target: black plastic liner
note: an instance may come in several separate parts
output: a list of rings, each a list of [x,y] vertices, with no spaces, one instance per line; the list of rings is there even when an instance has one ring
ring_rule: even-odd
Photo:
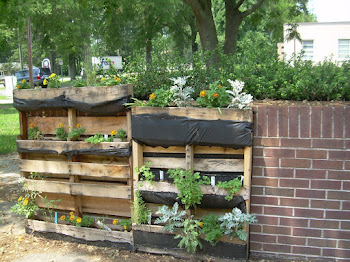
[[[175,252],[181,250],[178,246],[180,239],[174,239],[174,235],[170,234],[149,232],[137,230],[133,230],[134,246],[136,250],[141,249],[144,247],[157,248],[161,249]],[[218,242],[214,247],[208,242],[204,240],[201,240],[202,245],[202,249],[198,248],[197,251],[198,254],[205,254],[213,256],[218,257],[233,259],[245,259],[247,252],[247,246],[245,245],[236,244],[224,242]]]
[[[235,206],[241,209],[244,208],[244,204],[245,202],[242,196],[235,196],[229,201],[225,199],[225,196],[219,195],[203,195],[200,205],[196,206],[200,208],[217,209],[233,209]],[[140,190],[141,195],[143,199],[146,203],[150,203],[161,204],[171,206],[177,201],[181,207],[182,205],[181,200],[177,198],[177,193],[167,192],[162,192],[144,191]],[[246,210],[241,210],[244,211]]]
[[[164,114],[141,114],[132,116],[132,136],[135,141],[141,145],[154,146],[161,146],[165,147],[174,146],[199,145],[204,146],[217,146],[228,147],[237,149],[252,145],[252,123],[245,121],[213,120],[207,120],[193,119],[185,117],[181,117]]]
[[[17,147],[17,152],[21,154],[22,153],[30,153],[47,154],[57,154],[59,153],[55,150],[36,149],[31,149],[27,148]]]
[[[60,154],[69,156],[78,155],[100,155],[104,156],[123,157],[129,157],[131,154],[131,149],[129,148],[123,148],[119,149],[92,149],[72,150],[65,150]]]
[[[14,101],[13,105],[17,110],[22,111],[32,111],[46,109],[73,108],[86,113],[97,116],[101,115],[106,116],[121,112],[128,111],[124,104],[130,102],[130,96],[125,96],[115,99],[109,101],[105,101],[98,103],[86,103],[72,100],[64,95],[61,95],[52,99],[43,100],[29,99],[21,99],[14,97]]]

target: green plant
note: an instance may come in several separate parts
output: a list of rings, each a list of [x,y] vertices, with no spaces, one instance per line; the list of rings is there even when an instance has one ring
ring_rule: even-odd
[[[141,175],[140,180],[142,181],[146,181],[151,183],[152,184],[153,184],[153,180],[155,176],[150,170],[150,166],[151,162],[149,161],[148,161],[145,163],[146,164],[140,167],[141,168],[135,167],[136,174],[139,175],[137,176]]]
[[[174,232],[175,229],[183,226],[184,218],[185,214],[186,216],[186,211],[179,211],[179,206],[177,202],[176,201],[171,210],[169,207],[164,205],[165,206],[158,207],[158,211],[155,213],[161,216],[155,220],[155,224],[165,224],[164,229],[170,232]]]
[[[185,87],[187,77],[179,77],[177,78],[171,78],[172,82],[173,80],[173,85],[170,89],[173,94],[173,101],[177,106],[182,107],[189,105],[190,105],[193,100],[191,96],[194,90],[190,87]]]
[[[119,225],[123,226],[123,229],[129,231],[131,228],[132,223],[131,219],[120,219],[118,223]]]
[[[45,177],[43,175],[36,172],[30,172],[29,176],[27,177],[30,179],[37,180],[41,180]]]
[[[41,135],[41,131],[32,123],[29,125],[28,134],[28,139],[33,140],[39,140]]]
[[[247,234],[243,227],[247,223],[249,224],[257,222],[255,215],[251,214],[244,214],[241,210],[237,208],[233,208],[232,212],[231,213],[227,213],[226,212],[224,216],[217,218],[220,222],[220,226],[223,230],[226,235],[230,236],[231,240],[234,236],[238,236],[240,240],[246,240],[247,238]]]
[[[91,143],[92,144],[96,144],[102,142],[111,142],[112,140],[112,138],[110,137],[106,140],[102,134],[96,133],[95,135],[90,137],[86,139],[85,138],[85,142]]]
[[[58,76],[54,73],[52,73],[49,78],[47,87],[50,88],[60,88],[61,84],[61,82],[59,78],[59,76]]]
[[[59,124],[59,125],[55,132],[56,138],[60,139],[58,140],[63,140],[63,141],[67,140],[68,135],[63,126],[63,124]]]
[[[36,196],[40,196],[40,192],[33,191],[29,191],[24,195],[26,196],[20,196],[18,199],[17,203],[13,206],[11,208],[11,212],[15,213],[19,215],[23,215],[27,218],[32,218],[36,210],[40,209],[39,208],[35,203]]]
[[[91,226],[94,222],[94,219],[88,216],[83,216],[81,217],[75,216],[75,214],[72,210],[69,214],[69,216],[63,215],[60,218],[60,220],[65,221],[69,223],[78,227],[87,227]]]
[[[57,207],[56,203],[57,203],[63,200],[59,199],[55,200],[48,200],[46,195],[44,198],[43,196],[39,195],[39,196],[42,200],[45,206],[43,214],[49,218],[51,222],[53,222],[53,218],[52,213],[53,213],[53,209],[57,209]]]
[[[217,108],[226,107],[230,104],[230,100],[231,100],[229,95],[226,91],[226,88],[222,86],[218,81],[215,82],[209,85],[209,90],[202,90],[199,95],[199,96],[196,101],[196,104],[201,107],[208,107]]]
[[[215,214],[211,213],[203,217],[202,222],[202,232],[205,236],[205,240],[209,242],[212,246],[215,246],[220,238],[223,236],[224,232],[220,225],[220,222]]]
[[[132,207],[132,222],[138,224],[151,224],[151,220],[152,216],[151,210],[147,208],[145,203],[142,198],[140,191],[137,190],[135,193],[135,196]]]
[[[192,215],[190,219],[186,219],[183,223],[183,229],[181,234],[175,236],[174,238],[176,239],[181,238],[181,240],[178,245],[180,248],[185,247],[186,250],[193,253],[196,252],[197,248],[198,247],[202,248],[202,245],[200,241],[200,231],[201,233],[200,223],[198,220],[192,219]]]
[[[16,85],[17,89],[29,89],[31,88],[29,82],[26,81],[26,79],[23,79],[21,82]]]
[[[173,92],[170,90],[163,88],[161,88],[156,90],[151,94],[150,95],[146,105],[148,106],[159,107],[166,107],[171,105],[173,101]]]
[[[105,76],[100,79],[100,85],[106,86],[110,86],[117,85],[121,83],[121,79],[119,77],[115,76],[109,77],[111,76]]]
[[[79,139],[81,135],[85,132],[85,128],[81,127],[81,126],[82,125],[78,124],[77,123],[76,128],[74,128],[68,135],[68,140],[75,141]]]
[[[236,178],[229,181],[225,181],[223,182],[219,181],[216,186],[220,188],[225,189],[227,192],[227,196],[226,194],[225,199],[229,201],[232,200],[233,196],[241,189],[242,185],[241,179],[240,178]]]
[[[83,79],[77,79],[72,82],[74,88],[75,87],[86,87],[87,85],[87,81],[86,81]]]
[[[169,169],[168,172],[170,175],[169,177],[173,179],[175,185],[179,191],[178,195],[178,199],[181,199],[181,203],[185,205],[186,209],[190,207],[195,207],[197,203],[200,205],[203,194],[201,190],[200,185],[210,184],[210,179],[205,176],[201,178],[199,172],[193,173],[193,171],[191,170],[173,169]]]
[[[127,135],[126,131],[124,129],[120,128],[116,134],[115,137],[121,139],[123,141],[126,139]]]

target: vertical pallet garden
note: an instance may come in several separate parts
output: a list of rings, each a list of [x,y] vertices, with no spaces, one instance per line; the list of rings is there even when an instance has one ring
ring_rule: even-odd
[[[188,107],[180,108],[132,107],[133,165],[136,169],[148,164],[155,177],[153,182],[144,181],[141,173],[134,171],[133,175],[134,183],[134,189],[139,191],[143,200],[155,217],[158,207],[163,205],[171,206],[176,202],[182,202],[177,198],[179,191],[166,171],[177,168],[199,172],[201,177],[205,176],[210,179],[211,185],[200,185],[203,196],[200,204],[186,212],[194,218],[200,220],[206,215],[211,214],[222,215],[237,207],[246,214],[250,214],[251,161],[252,153],[251,142],[252,110],[202,108],[194,108]],[[174,234],[165,231],[163,226],[155,225],[153,216],[151,225],[139,225],[133,224],[134,246],[137,250],[149,252],[164,253],[177,255],[186,253],[178,247],[179,240],[174,238]],[[242,259],[247,257],[249,238],[245,241],[235,238],[231,239],[224,235],[215,246],[211,246],[207,241],[201,241],[203,248],[197,251],[199,255]],[[229,201],[225,199],[227,191],[215,185],[220,181],[228,181],[238,177],[243,179],[243,186]],[[245,226],[245,231],[249,236],[249,226]]]
[[[130,232],[112,231],[102,231],[98,233],[97,229],[75,227],[68,225],[57,224],[59,217],[73,211],[75,215],[80,217],[86,215],[100,217],[105,217],[104,223],[110,228],[119,229],[111,221],[118,219],[131,217],[132,186],[131,165],[131,113],[123,106],[133,94],[132,85],[115,86],[47,89],[14,90],[14,106],[19,111],[21,133],[17,141],[17,146],[20,157],[20,170],[28,190],[41,192],[42,198],[37,197],[35,201],[37,206],[44,209],[50,207],[47,203],[54,203],[54,223],[39,221],[42,215],[38,212],[35,220],[28,220],[27,228],[37,231],[62,233],[87,240],[104,240],[132,245],[132,236]],[[104,135],[121,128],[127,132],[126,142],[105,142],[94,144],[88,143],[83,140],[97,133]],[[58,141],[54,135],[58,126],[63,126],[67,133],[71,132],[77,125],[86,129],[79,141]],[[41,133],[36,140],[28,140],[28,130],[35,126]]]

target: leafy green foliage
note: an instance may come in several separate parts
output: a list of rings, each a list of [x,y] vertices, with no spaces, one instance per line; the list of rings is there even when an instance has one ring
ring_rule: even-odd
[[[152,213],[150,209],[147,208],[145,203],[142,198],[140,191],[137,190],[135,193],[135,197],[132,206],[132,222],[138,224],[151,224]]]
[[[69,216],[63,215],[60,218],[60,220],[65,221],[69,223],[78,227],[88,227],[92,225],[95,221],[92,217],[86,216],[79,217],[75,215],[73,211],[69,213]]]
[[[177,106],[182,107],[187,106],[185,105],[190,105],[193,100],[191,96],[193,92],[193,90],[190,86],[185,87],[187,77],[179,77],[178,78],[174,78],[170,79],[173,81],[173,86],[169,89],[172,91],[173,95],[173,101]]]
[[[205,176],[201,178],[199,172],[193,173],[193,171],[191,170],[173,169],[169,169],[168,172],[170,175],[169,177],[173,179],[175,186],[179,189],[178,197],[181,201],[181,203],[185,205],[186,209],[190,207],[195,207],[198,203],[200,205],[203,194],[201,190],[200,185],[205,185],[210,184],[210,179]]]
[[[241,189],[242,185],[242,183],[240,179],[238,178],[236,178],[229,181],[223,181],[225,182],[219,181],[216,186],[220,188],[225,189],[227,192],[227,196],[226,194],[225,199],[229,201],[232,200],[233,196]]]
[[[219,85],[219,81],[217,81],[209,85],[209,90],[203,90],[200,92],[200,96],[197,98],[196,103],[201,107],[212,107],[217,108],[224,107],[228,106],[231,100],[229,95],[226,91],[226,87],[225,89],[220,83]]]
[[[72,129],[72,130],[68,135],[68,140],[75,141],[79,139],[81,135],[85,132],[85,128],[81,127],[80,124],[77,124],[76,128]]]
[[[168,89],[160,88],[161,89],[156,89],[151,95],[150,93],[149,99],[146,105],[148,106],[159,107],[166,107],[171,105],[173,101],[173,95],[172,91]]]
[[[161,216],[155,220],[155,224],[165,224],[164,229],[170,232],[174,232],[176,228],[179,228],[183,226],[184,218],[185,214],[186,216],[186,211],[179,211],[179,206],[177,202],[173,205],[172,209],[169,209],[169,207],[164,205],[165,206],[158,207],[158,211],[155,213]]]
[[[48,79],[48,83],[47,87],[50,88],[60,88],[62,84],[61,79],[60,81],[60,77],[53,73],[53,75],[52,73]]]
[[[117,138],[121,139],[123,141],[126,139],[127,135],[126,131],[124,129],[120,128],[115,136]]]
[[[58,140],[63,140],[63,141],[67,140],[68,135],[64,128],[62,124],[60,124],[58,128],[57,128],[55,132],[56,138],[60,139]]]
[[[85,142],[92,143],[90,144],[95,144],[103,142],[110,142],[114,140],[112,139],[114,138],[110,137],[106,140],[102,134],[96,133],[95,135],[90,137],[86,139],[85,138]]]
[[[119,225],[123,226],[123,229],[129,231],[131,229],[132,223],[131,219],[120,219],[118,223]]]
[[[28,191],[23,198],[23,196],[20,196],[17,202],[14,206],[11,207],[11,212],[13,212],[19,215],[23,215],[27,218],[32,218],[36,210],[40,209],[39,208],[35,203],[35,198],[41,194],[38,192],[32,191]]]
[[[106,86],[112,86],[121,84],[121,79],[119,77],[115,76],[107,76],[102,78],[101,77],[99,85]]]
[[[72,84],[74,88],[75,87],[86,87],[87,85],[87,81],[86,81],[83,79],[78,79],[74,80]]]
[[[203,217],[202,222],[202,232],[205,236],[205,240],[209,242],[212,246],[215,246],[220,238],[223,236],[224,232],[220,225],[220,222],[215,214],[211,213]]]
[[[181,234],[174,237],[176,239],[181,238],[181,240],[178,245],[180,248],[185,247],[186,251],[194,253],[196,251],[198,247],[202,248],[202,245],[200,241],[200,231],[201,233],[200,223],[198,220],[192,219],[192,217],[189,219],[185,219],[183,223],[183,230]]]
[[[28,131],[28,139],[33,140],[39,140],[41,135],[41,131],[37,127],[32,124],[30,124]]]
[[[139,175],[137,176],[141,175],[140,180],[142,181],[146,181],[152,183],[155,176],[150,170],[150,166],[151,162],[149,161],[148,161],[145,163],[146,164],[140,167],[141,168],[135,167],[136,174]]]

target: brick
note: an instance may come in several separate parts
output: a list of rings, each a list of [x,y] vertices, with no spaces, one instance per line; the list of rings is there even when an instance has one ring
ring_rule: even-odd
[[[264,168],[260,167],[254,167],[253,165],[252,172],[252,177],[256,177],[263,176],[264,172],[263,174]]]
[[[301,148],[310,148],[311,146],[311,139],[305,139],[289,138],[281,138],[281,146],[284,147]]]
[[[311,166],[311,161],[306,159],[300,159],[289,158],[285,159],[281,159],[281,167],[285,167],[302,168],[310,168]]]
[[[286,245],[270,244],[264,244],[263,247],[264,251],[271,251],[279,253],[291,253],[291,247],[290,245]]]
[[[339,211],[334,211],[326,210],[326,218],[329,219],[333,219],[346,220],[350,219],[350,211],[343,211],[345,210]]]
[[[329,189],[340,190],[341,188],[341,181],[323,180],[312,180],[311,183],[311,188],[316,189]]]
[[[266,225],[264,224],[271,225],[277,225],[278,223],[278,218],[275,216],[270,216],[256,215],[257,220],[258,220],[257,224],[262,224]]]
[[[276,188],[271,188],[267,187],[266,189],[265,187],[265,195],[280,196],[290,197],[294,197],[294,189],[290,189]]]
[[[326,191],[316,190],[312,190],[300,189],[296,189],[296,197],[309,198],[320,199],[324,199],[326,195],[325,192]]]
[[[340,239],[349,240],[350,238],[350,231],[338,230],[324,230],[324,237],[327,238],[331,238]]]
[[[350,138],[350,122],[348,121],[344,121],[345,129],[345,138]],[[344,108],[344,117],[346,120],[350,119],[350,107],[348,106]]]
[[[342,191],[328,191],[328,195],[327,198],[330,199],[342,200],[346,200],[350,201],[350,192]]]
[[[350,161],[345,161],[345,170],[350,170]]]
[[[295,106],[290,106],[289,109],[289,137],[299,137],[299,108]]]
[[[279,167],[279,158],[271,157],[266,157],[262,158],[258,157],[254,157],[253,160],[253,164],[254,166],[267,167]]]
[[[343,201],[342,206],[342,210],[350,210],[350,201]]]
[[[329,229],[339,229],[339,221],[329,220],[312,220],[314,219],[310,220],[310,227],[312,228]]]
[[[350,191],[350,181],[343,181],[343,190],[345,190]]]
[[[350,251],[350,240],[348,241],[347,241],[342,240],[338,241],[338,248],[345,249],[349,249]]]
[[[268,127],[267,116],[268,108],[265,106],[258,106],[257,112],[258,130],[257,135],[260,136],[267,136],[267,125]]]
[[[280,198],[280,206],[284,206],[299,207],[308,207],[309,205],[309,200],[305,199],[287,198]]]
[[[291,235],[292,229],[291,227],[272,226],[271,226],[265,225],[263,227],[263,232],[268,234],[285,235]]]
[[[278,185],[278,179],[276,178],[260,177],[253,177],[252,180],[252,184],[262,186],[268,186],[277,187]]]
[[[255,250],[258,251],[263,249],[263,244],[254,242],[250,242],[250,249],[251,251]]]
[[[314,237],[321,237],[322,231],[322,230],[315,229],[303,228],[293,228],[293,236],[297,236]]]
[[[311,108],[311,137],[321,137],[321,107],[316,107],[316,106]]]
[[[334,108],[333,115],[334,119],[333,120],[333,137],[337,138],[341,138],[343,137],[344,123],[344,107],[342,106],[335,106]]]
[[[260,206],[256,205],[252,205],[251,208],[251,212],[257,214],[262,214],[263,212],[262,206],[258,205]]]
[[[267,215],[287,216],[292,216],[293,214],[293,209],[291,208],[275,207],[265,206],[264,209],[264,214]]]
[[[251,194],[254,195],[263,195],[264,189],[263,187],[260,187],[252,185],[252,190]]]
[[[281,216],[279,225],[284,226],[301,227],[307,227],[308,225],[308,219],[300,218],[286,218],[282,217]]]
[[[303,138],[309,138],[310,136],[310,107],[308,106],[302,106],[299,108],[300,116],[300,137]]]
[[[323,150],[315,149],[317,150],[309,149],[307,150],[297,150],[296,153],[296,157],[299,158],[316,159],[327,159],[327,150]]]
[[[348,171],[341,171],[329,170],[328,173],[328,179],[341,180],[350,180],[350,170]]]
[[[266,148],[265,151],[265,156],[268,157],[295,157],[295,150],[293,149],[283,149],[277,148],[279,149],[273,148]]]
[[[278,115],[279,129],[279,136],[282,137],[288,137],[288,112],[289,108],[287,107],[279,107]]]
[[[253,141],[253,145],[256,146],[272,147],[276,147],[280,145],[280,139],[278,138],[258,138],[254,137]]]
[[[321,248],[315,248],[299,246],[293,246],[293,253],[295,254],[299,254],[316,255],[321,255]]]
[[[344,148],[344,142],[343,140],[329,139],[313,139],[312,142],[312,147],[315,148],[319,148],[336,149],[340,149]]]
[[[350,230],[350,221],[341,221],[341,229]]]
[[[324,211],[322,210],[304,209],[300,209],[296,208],[294,211],[294,216],[296,217],[300,217],[317,218],[324,218]]]
[[[280,179],[280,187],[298,188],[309,188],[309,180],[305,179]]]
[[[293,169],[277,168],[265,168],[264,171],[264,175],[268,177],[293,177],[294,173],[294,171]]]
[[[282,244],[299,245],[305,245],[306,243],[306,238],[295,237],[283,236],[278,236],[278,243]]]
[[[253,225],[255,224],[249,226],[249,230],[250,232],[254,232],[261,233],[262,231],[262,226],[260,225]]]
[[[330,209],[340,209],[340,201],[335,201],[317,200],[311,200],[311,208],[315,208]]]
[[[336,240],[324,239],[318,239],[310,238],[308,241],[308,246],[325,247],[336,247],[337,243],[337,241]]]
[[[331,138],[332,136],[333,118],[333,108],[329,106],[325,106],[324,108],[323,106],[322,121],[322,137],[327,138]]]
[[[257,114],[257,106],[253,106],[252,108],[253,112],[253,134],[254,136],[258,135],[258,129]]]
[[[260,147],[254,147],[253,150],[253,156],[256,157],[263,157],[264,155],[264,148],[262,147],[258,148]]]
[[[256,242],[269,243],[277,243],[277,236],[273,235],[261,234],[262,233],[257,234],[255,233],[251,233],[250,236],[250,241]]]
[[[295,177],[297,178],[301,178],[318,179],[325,179],[327,171],[325,170],[318,170],[302,169],[298,169],[296,170],[295,171]]]
[[[268,205],[278,205],[278,199],[277,197],[261,196],[252,196],[251,199],[251,204]]]
[[[320,169],[336,170],[340,170],[343,169],[343,161],[327,160],[313,160],[312,162],[313,168]]]
[[[329,159],[344,160],[349,160],[350,158],[350,151],[348,150],[343,150],[341,151],[330,151],[329,154]]]
[[[349,258],[350,256],[350,250],[340,249],[324,249],[323,252],[323,256],[337,257],[342,258]]]
[[[276,137],[277,135],[278,122],[277,111],[277,107],[273,106],[270,106],[268,109],[268,136],[271,137]]]

